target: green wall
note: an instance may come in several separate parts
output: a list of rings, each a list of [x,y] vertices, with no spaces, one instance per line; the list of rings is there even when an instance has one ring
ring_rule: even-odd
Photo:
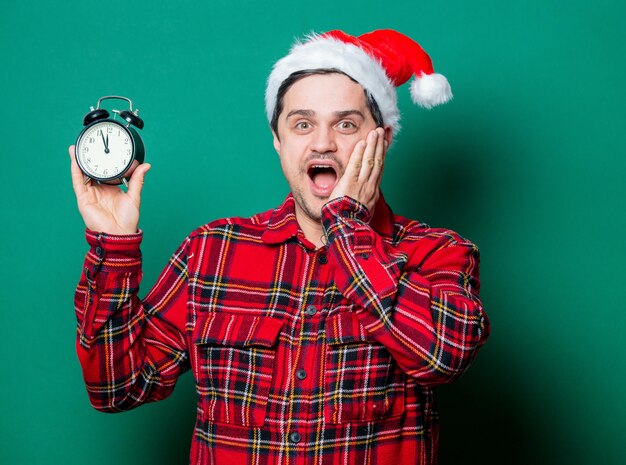
[[[264,84],[271,66],[302,33],[340,28],[356,35],[383,26],[397,29],[420,41],[453,85],[454,102],[429,112],[411,105],[406,85],[399,93],[404,128],[389,156],[383,185],[386,197],[396,212],[439,226],[450,226],[478,243],[482,252],[482,296],[492,323],[492,335],[472,369],[457,383],[440,388],[441,464],[624,464],[626,436],[624,262],[626,258],[624,74],[626,70],[623,0],[432,2],[398,0],[389,5],[376,2],[297,2],[83,1],[4,3],[0,13],[0,141],[2,221],[1,316],[3,375],[0,394],[0,464],[186,464],[194,417],[195,401],[191,376],[184,376],[171,399],[120,415],[100,414],[89,407],[74,349],[75,323],[72,298],[86,246],[70,183],[67,147],[76,139],[84,113],[104,94],[130,95],[147,123],[143,133],[152,168],[145,187],[143,217],[146,292],[172,251],[191,229],[216,217],[251,214],[277,205],[287,193],[263,113]]]

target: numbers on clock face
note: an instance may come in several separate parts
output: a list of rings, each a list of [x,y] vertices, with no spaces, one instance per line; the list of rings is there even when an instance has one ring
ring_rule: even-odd
[[[132,159],[132,142],[130,134],[126,128],[112,121],[103,121],[90,126],[81,136],[77,144],[77,155],[80,166],[88,175],[101,179],[110,179],[120,176],[128,167]]]

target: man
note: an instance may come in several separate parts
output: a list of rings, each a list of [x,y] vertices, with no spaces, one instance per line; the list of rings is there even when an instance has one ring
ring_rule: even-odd
[[[149,165],[140,165],[132,176],[127,194],[113,186],[85,184],[76,162],[72,161],[73,182],[90,245],[75,300],[78,322],[78,352],[91,402],[99,410],[117,412],[169,396],[180,373],[192,369],[198,394],[197,418],[191,452],[191,464],[434,464],[438,439],[432,387],[452,380],[465,370],[488,335],[488,324],[478,297],[478,253],[475,246],[450,230],[436,229],[392,214],[379,192],[386,151],[400,125],[394,87],[416,74],[411,94],[418,103],[428,107],[451,98],[446,79],[434,73],[428,57],[416,43],[395,31],[376,31],[357,38],[335,30],[299,44],[275,66],[267,84],[266,107],[277,150],[291,193],[280,207],[248,218],[219,219],[194,231],[175,252],[153,288],[142,301],[137,295],[141,272],[138,225],[141,188]]]

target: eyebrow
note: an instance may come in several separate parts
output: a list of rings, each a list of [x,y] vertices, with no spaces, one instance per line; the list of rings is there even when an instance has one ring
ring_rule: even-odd
[[[356,110],[347,110],[345,111],[339,111],[334,113],[337,117],[344,118],[350,116],[356,115],[360,117],[364,120],[366,119],[364,114],[360,111]]]
[[[337,111],[333,113],[336,117],[343,118],[350,116],[356,115],[360,117],[365,120],[365,115],[361,111],[357,110],[346,110],[342,111]],[[312,117],[316,114],[313,110],[301,109],[296,110],[292,110],[287,114],[286,119],[288,119],[292,116],[296,115],[308,117]]]
[[[298,110],[293,110],[288,113],[286,117],[286,119],[288,119],[292,116],[297,115],[308,117],[310,117],[314,116],[315,112],[311,110],[300,109]]]

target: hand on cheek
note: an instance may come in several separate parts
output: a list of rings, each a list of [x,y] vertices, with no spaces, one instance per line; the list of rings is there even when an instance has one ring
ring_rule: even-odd
[[[330,200],[344,196],[348,196],[365,205],[372,215],[379,196],[387,144],[383,128],[378,128],[369,133],[366,139],[358,142],[354,148],[345,171],[330,197]]]

